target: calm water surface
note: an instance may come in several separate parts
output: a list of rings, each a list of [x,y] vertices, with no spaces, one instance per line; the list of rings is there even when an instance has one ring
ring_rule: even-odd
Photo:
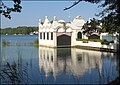
[[[21,82],[19,83],[32,84],[64,84],[62,83],[69,84],[102,84],[107,83],[113,80],[119,75],[118,70],[119,65],[118,64],[118,60],[117,58],[118,56],[112,53],[106,52],[93,51],[80,49],[74,48],[55,48],[57,49],[51,48],[40,47],[28,46],[8,46],[2,47],[1,45],[1,55],[2,69],[5,67],[7,62],[9,62],[11,66],[12,65],[17,64],[17,70],[21,76],[22,77],[19,77]],[[28,42],[35,42],[33,41],[37,39],[37,36],[22,36],[24,35],[18,36],[13,35],[9,36],[8,35],[6,36],[2,36],[3,39],[7,40],[16,41],[20,41],[25,40]],[[4,75],[6,79],[3,79],[1,76],[1,83],[11,83],[10,79],[5,75]]]
[[[110,41],[115,40],[116,37],[114,36],[102,36],[102,39],[107,39],[105,40]]]

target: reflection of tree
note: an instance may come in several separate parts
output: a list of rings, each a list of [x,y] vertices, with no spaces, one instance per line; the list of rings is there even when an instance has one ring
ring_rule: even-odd
[[[102,71],[102,77],[101,75],[102,79],[104,79],[104,82],[110,82],[116,78],[114,77],[120,76],[118,75],[117,75],[119,71],[116,69],[118,68],[117,65],[117,61],[116,56],[110,53],[102,53],[102,56],[106,56],[107,57],[102,57],[105,59],[101,61],[103,61],[102,64],[103,64]],[[109,60],[109,61],[106,60],[110,59]],[[118,63],[118,65],[119,65],[119,64]]]

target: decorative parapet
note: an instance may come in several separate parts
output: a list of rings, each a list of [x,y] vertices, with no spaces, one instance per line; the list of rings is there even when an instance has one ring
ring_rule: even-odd
[[[63,20],[58,20],[58,22],[56,16],[54,16],[52,21],[50,21],[48,20],[48,16],[45,16],[45,20],[43,23],[40,18],[39,20],[39,27],[44,29],[45,28],[55,29],[61,26],[62,24],[63,26],[63,28],[68,27],[74,29],[80,29],[80,31],[85,22],[83,18],[81,16],[77,16],[73,21],[73,22],[68,23],[70,22],[66,22]]]

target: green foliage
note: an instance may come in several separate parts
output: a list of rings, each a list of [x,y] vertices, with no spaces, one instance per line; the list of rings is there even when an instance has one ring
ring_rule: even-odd
[[[117,31],[118,31],[119,27],[117,20],[114,21],[115,17],[116,18],[118,17],[114,15],[107,15],[109,16],[105,17],[100,21],[104,24],[102,24],[102,28],[106,29],[105,30],[105,32],[113,33]]]
[[[88,41],[83,40],[83,43],[88,43]]]
[[[7,43],[3,38],[2,42],[2,46],[6,46],[7,44]]]
[[[21,0],[12,0],[14,4],[13,7],[9,7],[4,4],[3,1],[0,1],[0,14],[1,14],[7,18],[11,19],[11,17],[10,13],[13,12],[21,12],[22,7],[20,6],[21,2]]]
[[[102,45],[106,44],[104,45],[109,45],[111,43],[105,39],[101,42]]]
[[[24,25],[24,27],[10,28],[1,29],[1,34],[10,34],[8,35],[15,34],[30,34],[31,32],[38,31],[38,27],[25,27]]]
[[[111,33],[109,33],[108,36],[113,36],[113,34]]]
[[[84,31],[83,32],[84,34],[88,34],[88,35],[92,33],[93,32],[99,32],[100,33],[101,32],[100,21],[101,20],[97,20],[94,18],[90,20],[90,22],[87,21],[83,26],[82,28]]]
[[[105,27],[102,27],[102,31],[103,33],[107,32]]]
[[[105,39],[100,43],[102,44],[109,45],[110,43],[114,43],[114,41],[108,41]]]
[[[38,47],[39,43],[38,39],[34,41],[34,46]]]
[[[93,3],[94,3],[98,4],[99,2],[99,4],[98,8],[102,7],[100,8],[104,9],[99,13],[95,15],[97,16],[99,16],[103,19],[101,21],[102,23],[102,28],[103,28],[102,32],[106,32],[113,33],[120,30],[120,6],[119,2],[120,4],[119,0],[103,0],[105,1],[101,0],[77,0],[79,1],[75,1],[71,6],[65,8],[64,10],[67,10],[73,7],[82,1]]]

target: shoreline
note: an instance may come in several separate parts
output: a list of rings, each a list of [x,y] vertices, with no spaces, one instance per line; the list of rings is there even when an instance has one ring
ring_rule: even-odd
[[[97,47],[84,46],[77,46],[79,45],[73,46],[60,46],[56,47],[50,46],[40,45],[38,46],[49,48],[76,48],[80,49],[91,50],[96,51],[105,52],[118,53],[116,52],[115,51],[114,49],[101,48]]]

